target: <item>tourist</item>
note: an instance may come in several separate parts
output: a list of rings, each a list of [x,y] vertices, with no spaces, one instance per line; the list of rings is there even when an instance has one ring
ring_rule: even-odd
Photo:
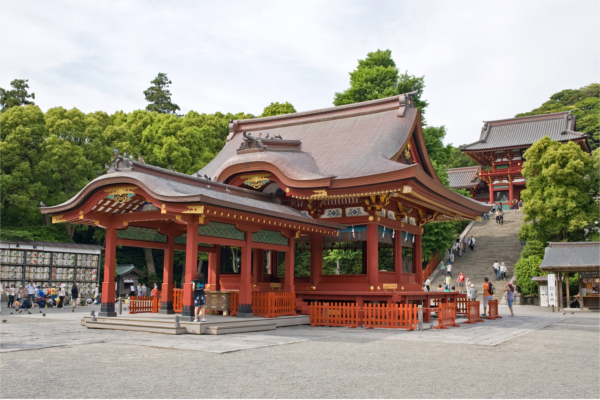
[[[426,292],[430,292],[430,289],[431,279],[429,278],[428,277],[424,284],[424,291]]]
[[[464,247],[463,247],[465,250],[467,246],[468,248],[469,244],[469,239],[465,234],[464,240],[463,238]]]
[[[135,296],[135,294],[136,288],[134,284],[132,283],[130,286],[130,296]]]
[[[467,295],[468,299],[471,301],[477,301],[477,289],[476,289],[474,284],[470,284],[470,286],[468,286]]]
[[[151,296],[153,297],[157,297],[158,295],[158,288],[157,283],[154,283],[154,286],[151,292]]]
[[[473,252],[474,250],[475,242],[475,238],[471,235],[469,243],[469,247],[470,247]]]
[[[471,283],[469,279],[470,278],[465,278],[465,282],[464,285],[468,293],[468,289],[470,288]]]
[[[137,293],[136,291],[137,296],[142,296],[142,288],[141,283],[140,285],[138,281],[137,289]]]
[[[511,313],[511,317],[514,317],[513,308],[512,309],[514,298],[514,288],[511,282],[508,282],[504,288],[504,292],[506,292],[506,299]]]
[[[503,224],[503,219],[504,213],[501,209],[499,212],[499,222],[502,226]]]
[[[27,297],[29,301],[29,304],[33,304],[36,290],[36,288],[33,281],[29,281],[31,282],[26,286],[27,292]]]
[[[452,264],[454,261],[454,254],[451,248],[449,251],[449,259]]]
[[[484,303],[483,307],[485,312],[481,315],[486,317],[487,313],[487,306],[489,301],[494,299],[493,298],[494,290],[493,286],[487,277],[485,277],[484,280],[483,290],[484,292]]]
[[[450,276],[448,277],[452,278],[452,272],[451,274],[452,266],[450,262],[448,262],[446,266],[447,276]]]
[[[2,285],[0,282],[0,298],[4,292],[4,290]],[[0,314],[1,312],[1,300],[0,302]]]
[[[463,249],[464,249],[462,240],[459,238],[457,238],[458,247],[458,251],[459,257],[462,257],[462,253]]]
[[[462,271],[461,271],[457,279],[459,288],[464,288],[465,286],[465,276]]]
[[[146,296],[147,290],[147,288],[145,284],[146,283],[142,284],[141,291],[141,296]]]
[[[7,306],[9,308],[14,308],[13,303],[14,305],[15,295],[15,286],[16,285],[12,284],[11,285],[7,290],[8,303]]]
[[[65,286],[66,285],[62,284],[60,286],[59,284],[58,296],[59,298],[57,308],[63,308],[66,295]]]
[[[493,269],[495,274],[496,280],[497,282],[499,278],[499,270],[500,266],[497,259],[493,265]]]
[[[445,281],[446,290],[447,289],[449,289],[451,284],[452,278],[451,280],[451,276],[446,276]]]
[[[18,290],[16,292],[16,301],[22,302],[23,300],[24,295],[24,291],[22,285],[20,285]]]
[[[452,292],[456,291],[456,287],[454,286],[452,286],[451,289]]]
[[[73,309],[75,309],[79,298],[79,290],[76,284],[77,283],[74,283],[71,290],[72,298],[72,305]]]
[[[518,205],[518,209],[521,210],[523,205],[523,201],[521,200],[519,200]]]
[[[499,268],[500,272],[500,277],[502,281],[504,281],[506,277],[507,268],[506,267],[504,262],[502,262]]]
[[[449,286],[447,284],[443,292],[450,292],[451,291]]]
[[[440,285],[439,283],[439,286],[437,292],[443,292],[444,290],[441,283]]]
[[[200,273],[196,279],[192,280],[192,287],[195,307],[194,312],[194,322],[198,322],[198,317],[200,309],[202,316],[201,322],[206,322],[205,315],[205,296],[204,289],[205,285],[204,278],[204,274]]]
[[[440,262],[440,268],[442,277],[445,278],[446,274],[445,265],[442,260],[442,262]]]

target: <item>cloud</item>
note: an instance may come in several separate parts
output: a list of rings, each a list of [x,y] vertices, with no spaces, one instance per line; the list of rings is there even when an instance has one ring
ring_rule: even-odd
[[[430,103],[426,117],[430,125],[446,125],[448,132],[447,142],[462,144],[477,140],[483,121],[510,117],[537,107],[554,93],[563,89],[580,87],[597,80],[600,67],[598,24],[599,3],[583,1],[516,2],[368,1],[231,1],[209,2],[185,1],[137,1],[117,2],[35,1],[5,1],[0,19],[0,86],[5,87],[15,78],[27,78],[39,104],[44,110],[55,106],[76,107],[85,112],[141,109],[147,105],[142,94],[158,72],[166,72],[172,81],[172,99],[186,112],[192,109],[201,112],[246,112],[258,114],[272,101],[290,101],[299,111],[331,106],[335,92],[345,90],[349,84],[348,74],[369,51],[389,48],[400,70],[425,77],[427,87],[423,95]]]

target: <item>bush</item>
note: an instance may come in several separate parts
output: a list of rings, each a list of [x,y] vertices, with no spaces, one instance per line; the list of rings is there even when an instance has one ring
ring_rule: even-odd
[[[542,261],[541,257],[533,255],[525,258],[521,257],[515,265],[515,274],[517,277],[517,285],[522,293],[525,295],[532,294],[536,295],[538,292],[538,283],[531,281],[531,278],[535,276],[546,276],[547,272],[542,272],[539,268]]]

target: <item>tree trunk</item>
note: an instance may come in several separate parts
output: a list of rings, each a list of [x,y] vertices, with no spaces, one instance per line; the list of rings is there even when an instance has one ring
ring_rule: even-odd
[[[144,252],[147,271],[148,276],[153,274],[156,275],[156,271],[151,249],[149,248],[143,248]]]
[[[74,234],[76,227],[76,225],[75,224],[65,223],[65,226],[64,224],[67,234],[69,235],[70,239],[73,239]]]

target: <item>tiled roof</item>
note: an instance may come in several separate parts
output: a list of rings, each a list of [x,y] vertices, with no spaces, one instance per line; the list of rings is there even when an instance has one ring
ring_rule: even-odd
[[[271,216],[284,218],[310,224],[332,227],[336,230],[340,225],[324,221],[316,220],[306,216],[296,209],[278,203],[278,200],[269,195],[212,181],[207,180],[132,161],[132,167],[129,171],[123,170],[106,174],[95,179],[71,199],[57,206],[41,208],[43,214],[52,214],[71,208],[84,201],[89,192],[98,188],[110,185],[124,183],[137,185],[153,194],[158,200],[173,202],[199,202]]]
[[[207,165],[199,171],[201,175],[219,176],[227,167],[252,161],[256,162],[263,161],[275,163],[285,175],[294,180],[311,180],[320,177],[333,177],[340,179],[368,176],[404,169],[411,166],[390,160],[402,147],[412,131],[418,114],[418,109],[404,105],[402,95],[390,98],[314,111],[283,116],[237,121],[232,124],[233,129],[223,150]],[[237,151],[243,141],[242,130],[255,137],[264,136],[268,133],[272,137],[279,135],[286,140],[299,140],[303,143],[298,151],[264,151],[238,155]]]
[[[98,245],[69,243],[59,242],[35,241],[11,241],[1,240],[0,245],[7,246],[13,246],[18,244],[20,246],[36,246],[52,248],[61,248],[65,251],[76,250],[81,250],[100,251],[104,249],[103,247]]]
[[[545,250],[544,258],[539,268],[543,271],[569,271],[567,270],[578,271],[591,270],[598,271],[600,268],[600,242],[571,242],[567,243],[563,242],[551,242]]]
[[[585,138],[586,134],[575,132],[575,118],[569,111],[558,113],[532,116],[485,122],[481,132],[480,138],[477,142],[461,147],[465,151],[497,149],[520,146],[527,146],[546,136],[558,141],[565,141]]]
[[[141,272],[132,264],[126,264],[124,265],[117,265],[116,269],[117,271],[117,275],[119,276],[124,275],[130,272],[130,271],[134,271],[139,275],[143,277],[146,275]]]
[[[471,167],[455,168],[447,170],[449,181],[450,187],[454,189],[471,188],[475,187],[479,185],[482,180],[476,176],[480,168],[479,166],[473,166]]]

